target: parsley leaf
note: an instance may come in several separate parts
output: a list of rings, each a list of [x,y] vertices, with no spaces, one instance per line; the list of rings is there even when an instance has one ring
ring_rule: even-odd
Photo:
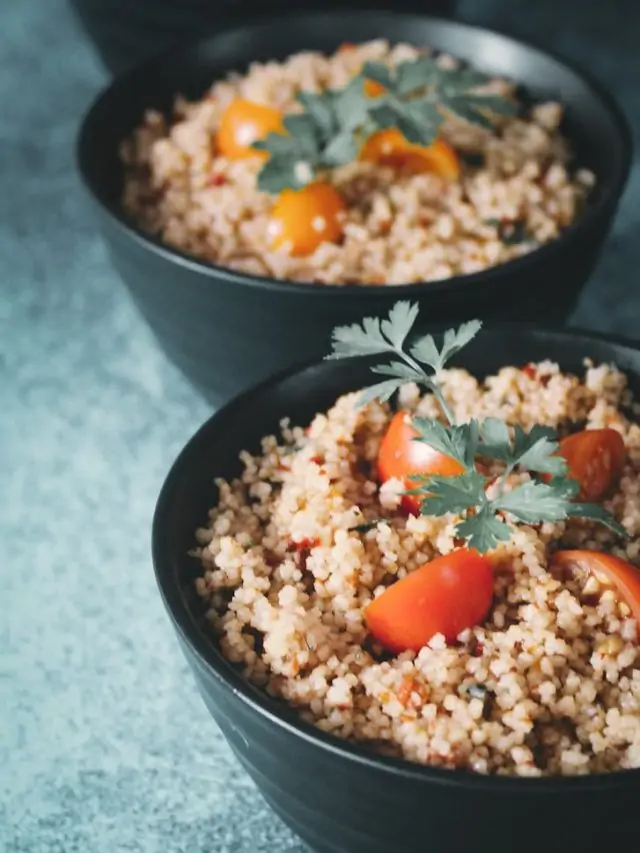
[[[481,321],[473,320],[462,324],[457,330],[450,329],[445,332],[442,347],[439,351],[431,334],[427,335],[417,341],[411,349],[411,355],[416,359],[432,368],[436,375],[441,372],[448,360],[465,346],[475,337],[482,327]]]
[[[481,326],[480,321],[472,321],[445,332],[440,349],[432,335],[425,335],[413,343],[408,353],[405,348],[418,315],[418,305],[399,301],[385,318],[365,317],[361,323],[335,328],[333,335],[333,351],[327,358],[338,358],[389,353],[395,356],[389,363],[373,365],[372,371],[386,378],[362,392],[361,403],[377,399],[385,402],[408,381],[416,382],[429,389],[438,401],[448,423],[415,416],[411,422],[417,433],[414,441],[424,443],[433,451],[458,462],[463,472],[453,476],[415,474],[408,477],[414,487],[404,493],[419,496],[423,514],[438,516],[452,514],[460,516],[455,532],[472,547],[483,553],[510,538],[513,523],[500,517],[503,512],[518,521],[529,524],[579,517],[601,523],[621,536],[627,532],[606,509],[598,505],[576,501],[580,490],[579,482],[568,476],[567,462],[559,453],[559,445],[555,432],[547,427],[535,425],[528,431],[517,425],[512,428],[497,417],[457,424],[437,379],[450,358],[474,338]],[[489,501],[486,491],[493,478],[476,469],[477,457],[491,458],[504,464],[496,497]],[[505,493],[504,488],[510,474],[517,466],[535,476]],[[431,369],[431,374],[426,372],[423,365]]]
[[[511,491],[497,497],[490,503],[495,511],[506,511],[525,523],[536,523],[544,521],[555,521],[567,518],[570,503],[565,496],[557,491],[551,484],[528,481],[518,486]]]
[[[507,541],[511,538],[512,530],[508,524],[496,516],[490,506],[484,506],[474,515],[470,515],[456,526],[456,532],[459,537],[466,540],[469,547],[483,553],[492,549],[501,541]]]
[[[614,518],[612,514],[603,507],[597,504],[578,502],[570,503],[570,515],[574,517],[597,521],[601,523],[615,533],[624,537],[628,536],[627,530]]]
[[[395,348],[401,348],[407,336],[410,332],[418,315],[419,307],[417,303],[411,303],[407,301],[399,301],[394,304],[389,313],[389,317],[381,322],[381,329],[383,333]]]
[[[411,423],[419,434],[415,441],[421,441],[443,454],[452,458],[466,468],[472,467],[476,455],[479,438],[479,426],[477,420],[471,420],[469,423],[447,427],[438,421],[424,418],[414,418]]]
[[[359,399],[359,405],[365,405],[377,399],[381,402],[385,402],[391,398],[395,392],[399,390],[406,382],[406,379],[390,379],[370,386],[363,390]]]
[[[421,505],[422,512],[427,515],[441,516],[450,513],[461,514],[485,501],[485,489],[486,478],[473,469],[456,476],[433,476],[419,478],[420,486],[415,489],[408,490],[408,494],[424,495]]]

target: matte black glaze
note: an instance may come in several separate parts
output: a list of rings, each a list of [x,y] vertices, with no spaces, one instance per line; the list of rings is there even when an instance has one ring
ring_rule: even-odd
[[[384,313],[401,296],[419,300],[424,319],[436,324],[470,317],[562,323],[572,309],[608,232],[629,171],[631,146],[627,124],[609,97],[574,70],[550,56],[507,37],[458,23],[426,17],[377,13],[301,14],[223,32],[166,53],[116,81],[98,98],[85,119],[79,136],[79,163],[82,176],[97,205],[103,232],[114,264],[167,354],[216,404],[254,382],[298,360],[320,357],[334,325],[356,321],[368,313]],[[167,112],[177,91],[199,97],[212,80],[232,69],[243,70],[250,61],[284,57],[302,49],[332,50],[343,40],[362,41],[384,35],[392,41],[404,40],[432,45],[470,61],[485,72],[508,76],[524,84],[534,98],[557,97],[567,105],[566,131],[574,141],[581,162],[598,174],[598,187],[584,214],[559,239],[518,260],[476,274],[433,283],[394,287],[333,287],[278,281],[245,275],[193,259],[140,233],[123,217],[120,206],[123,172],[117,153],[120,141],[132,131],[147,106]]]
[[[597,853],[627,849],[640,828],[640,770],[575,778],[525,779],[481,776],[426,767],[381,756],[329,736],[298,720],[291,710],[256,690],[221,656],[204,626],[193,582],[201,567],[187,552],[194,544],[194,530],[206,521],[207,511],[216,500],[213,478],[239,473],[238,453],[242,449],[258,450],[261,436],[276,431],[281,417],[290,416],[294,424],[307,424],[317,411],[327,408],[337,396],[372,381],[365,361],[325,362],[279,375],[222,407],[193,437],[175,463],[163,487],[156,510],[153,529],[153,557],[160,590],[199,689],[209,709],[239,759],[268,802],[287,824],[319,853],[468,853]],[[464,352],[458,362],[480,376],[507,364],[521,364],[549,357],[566,369],[580,372],[586,355],[596,362],[614,362],[629,374],[632,391],[640,394],[640,349],[597,337],[507,327],[483,332]]]
[[[291,8],[291,0],[71,0],[71,4],[76,11],[85,30],[94,43],[103,62],[115,74],[122,73],[139,61],[181,39],[199,36],[204,30],[234,22],[242,22],[257,14],[271,14]],[[348,0],[306,0],[306,9],[337,9],[344,10],[362,8],[393,9],[397,11],[418,11],[441,15],[452,13],[455,4],[453,0]]]

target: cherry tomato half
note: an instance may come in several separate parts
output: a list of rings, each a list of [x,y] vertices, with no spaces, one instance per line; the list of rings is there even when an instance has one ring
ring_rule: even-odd
[[[614,587],[620,597],[627,605],[640,628],[640,569],[617,556],[603,552],[584,550],[566,550],[556,552],[552,559],[552,564],[564,569],[581,568],[593,573],[603,585]]]
[[[464,630],[480,623],[486,618],[493,600],[493,573],[490,561],[474,550],[460,549],[430,561],[388,588],[365,609],[365,619],[372,636],[386,648],[395,653],[411,650],[418,651],[436,634],[442,634],[450,643]]]
[[[282,119],[282,114],[274,108],[242,98],[238,98],[231,102],[222,115],[216,137],[217,148],[220,154],[231,159],[243,159],[249,157],[259,157],[266,160],[267,152],[257,151],[251,147],[253,143],[265,137],[271,132],[281,132],[283,128]]]
[[[579,482],[581,490],[579,499],[591,502],[598,501],[618,483],[627,457],[623,437],[614,429],[606,428],[602,429],[585,430],[572,434],[561,440],[559,451],[568,463],[568,475]]]
[[[323,242],[337,242],[343,234],[342,220],[346,209],[344,201],[336,189],[329,184],[322,182],[315,182],[298,190],[286,189],[281,192],[272,210],[269,224],[273,249],[288,249],[293,256],[302,256],[310,254]]]
[[[457,461],[435,450],[426,443],[414,440],[419,434],[412,425],[411,416],[406,412],[401,411],[394,415],[379,448],[377,464],[379,479],[383,482],[395,478],[401,480],[407,490],[414,488],[416,484],[409,479],[410,474],[426,474],[448,476],[455,476],[463,473],[464,469]],[[418,515],[420,511],[420,498],[415,495],[404,495],[401,504],[406,511]]]
[[[425,146],[409,143],[400,131],[394,127],[374,133],[364,144],[360,153],[361,160],[408,171],[413,174],[428,172],[434,173],[452,181],[458,178],[461,170],[459,158],[453,148],[441,138],[437,139],[429,146]]]

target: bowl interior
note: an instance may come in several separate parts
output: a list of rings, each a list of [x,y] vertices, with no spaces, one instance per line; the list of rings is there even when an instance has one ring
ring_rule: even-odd
[[[147,107],[170,115],[175,94],[199,99],[214,80],[224,77],[229,71],[244,72],[251,62],[283,58],[303,50],[334,51],[342,41],[360,42],[383,37],[392,42],[404,41],[451,53],[487,73],[516,80],[533,100],[558,99],[566,106],[565,131],[572,141],[578,162],[597,173],[598,187],[590,203],[618,192],[626,176],[629,158],[629,139],[624,120],[610,98],[584,76],[552,56],[500,34],[455,22],[423,16],[378,12],[295,14],[212,33],[203,39],[177,47],[145,63],[114,82],[91,109],[83,125],[79,141],[79,161],[82,174],[95,196],[113,213],[119,215],[124,170],[118,156],[119,145],[140,121]]]
[[[181,635],[196,652],[204,667],[256,708],[332,748],[336,740],[303,723],[284,705],[271,699],[244,680],[239,672],[222,657],[204,623],[201,601],[195,593],[193,581],[201,572],[200,562],[187,553],[195,546],[195,529],[206,522],[207,513],[217,500],[214,477],[230,478],[242,471],[238,456],[241,450],[258,451],[263,436],[277,433],[281,418],[288,417],[294,425],[306,425],[317,412],[325,410],[342,394],[370,384],[372,377],[367,359],[330,361],[288,371],[243,394],[219,410],[188,443],[169,474],[158,501],[153,528],[153,553],[157,579],[166,605]],[[523,365],[530,361],[553,359],[565,370],[582,374],[586,356],[596,363],[614,363],[628,375],[630,389],[640,396],[640,351],[627,344],[582,334],[536,331],[524,327],[511,326],[484,330],[455,361],[481,378],[505,365]],[[411,765],[410,773],[437,774],[436,770]],[[395,759],[383,760],[406,769],[407,763]],[[359,748],[341,744],[341,749],[357,753]]]

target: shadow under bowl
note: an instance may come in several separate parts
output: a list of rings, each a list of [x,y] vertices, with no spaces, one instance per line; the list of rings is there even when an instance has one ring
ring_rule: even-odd
[[[167,51],[114,81],[94,102],[83,121],[78,138],[78,161],[81,175],[98,210],[101,229],[113,263],[167,355],[214,404],[297,360],[320,357],[326,350],[334,326],[355,322],[364,315],[385,314],[396,300],[407,297],[420,303],[422,317],[432,324],[450,323],[472,317],[562,324],[572,310],[609,231],[631,164],[631,141],[626,121],[609,94],[563,61],[509,37],[461,23],[418,15],[360,12],[297,13],[227,29]],[[577,162],[597,174],[597,185],[585,209],[561,237],[522,258],[473,274],[435,282],[395,286],[330,286],[282,281],[235,272],[176,251],[140,231],[124,214],[121,206],[124,172],[118,153],[120,143],[133,132],[148,107],[170,116],[176,93],[195,99],[231,70],[244,71],[252,61],[280,60],[301,50],[333,51],[343,41],[361,42],[383,36],[394,43],[404,41],[451,53],[488,74],[507,77],[521,84],[533,100],[559,99],[567,110],[563,129],[573,143]]]
[[[637,803],[640,792],[640,769],[579,777],[518,778],[487,776],[429,767],[377,755],[363,747],[333,737],[301,721],[293,710],[251,686],[221,654],[207,627],[193,581],[202,573],[199,562],[187,554],[194,545],[196,528],[206,523],[207,513],[217,500],[213,477],[232,478],[241,472],[238,454],[244,449],[257,452],[262,436],[277,433],[280,418],[290,417],[293,424],[306,425],[318,411],[326,410],[338,396],[372,381],[366,360],[317,363],[276,376],[225,405],[193,437],[174,464],[159,497],[153,525],[153,557],[159,589],[203,699],[237,757],[275,812],[318,853],[457,853],[474,850],[496,853],[538,853],[542,850],[593,853],[626,848],[640,828]],[[599,336],[536,330],[515,325],[486,330],[467,347],[456,362],[481,378],[505,365],[552,359],[565,370],[581,373],[586,356],[598,363],[614,363],[626,373],[636,398],[640,393],[640,348]]]

